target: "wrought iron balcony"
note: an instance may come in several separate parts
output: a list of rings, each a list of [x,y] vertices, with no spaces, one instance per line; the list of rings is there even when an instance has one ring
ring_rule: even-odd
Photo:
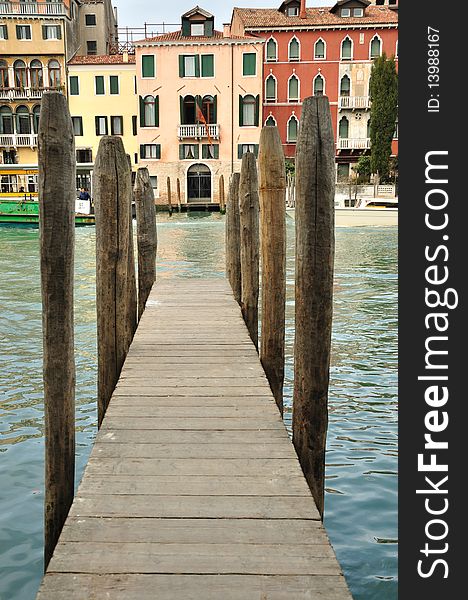
[[[178,125],[178,136],[180,140],[185,139],[199,139],[208,138],[208,131],[210,138],[218,140],[220,136],[220,126],[217,124],[209,124],[206,126],[202,124],[191,124],[187,125]]]
[[[2,134],[0,137],[0,147],[28,147],[32,148],[37,147],[37,134],[14,134],[6,135]]]
[[[340,150],[363,150],[370,149],[370,138],[339,138],[337,142],[337,148]]]
[[[61,2],[47,2],[43,1],[39,2],[20,2],[12,1],[10,2],[0,1],[0,15],[6,15],[10,16],[21,15],[31,15],[54,16],[64,16],[68,14],[68,8]]]
[[[366,110],[370,109],[371,105],[371,101],[369,96],[340,96],[339,101],[339,109],[355,109]]]

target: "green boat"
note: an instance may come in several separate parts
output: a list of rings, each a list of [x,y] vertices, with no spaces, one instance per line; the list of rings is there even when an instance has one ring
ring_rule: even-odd
[[[0,199],[0,225],[4,224],[25,225],[30,226],[39,225],[39,202],[34,200]],[[95,216],[77,213],[75,217],[75,222],[76,226],[95,225]]]

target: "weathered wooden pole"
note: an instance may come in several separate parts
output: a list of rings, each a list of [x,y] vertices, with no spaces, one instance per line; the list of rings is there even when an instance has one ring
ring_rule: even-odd
[[[260,241],[262,272],[262,329],[260,357],[280,412],[283,413],[283,394],[285,351],[285,316],[286,294],[286,181],[285,162],[281,139],[277,127],[264,127],[261,134],[258,163],[259,173],[260,228]]]
[[[74,493],[75,458],[75,371],[74,348],[74,312],[73,307],[74,277],[75,206],[76,172],[74,134],[66,97],[58,92],[45,92],[42,101],[39,129],[39,173],[40,243],[43,320],[43,363],[45,442],[45,569],[48,566],[73,499]]]
[[[177,178],[177,193],[178,209],[179,214],[181,211],[181,187],[180,180],[181,179]]]
[[[167,191],[168,205],[169,215],[171,216],[173,211],[172,206],[171,186],[171,182],[170,177],[167,177]]]
[[[131,203],[132,196],[131,173],[121,138],[105,136],[101,139],[94,169],[94,179],[96,206],[96,259],[97,267],[96,290],[98,346],[98,427],[102,423],[111,397],[116,385],[136,328],[137,318],[137,301],[132,226]]]
[[[225,195],[225,190],[224,175],[221,175],[219,179],[219,198],[220,210],[221,214],[224,214],[226,210]]]
[[[258,308],[259,286],[259,204],[257,168],[255,155],[249,152],[243,155],[239,191],[240,215],[241,249],[241,309],[251,338],[258,351]]]
[[[334,236],[335,154],[332,124],[328,98],[319,96],[306,99],[303,105],[296,155],[296,287],[295,302],[296,314],[294,399],[293,410],[293,441],[304,473],[320,513],[323,518],[324,502],[325,453],[328,421],[328,393],[332,326],[334,255]]]
[[[241,277],[240,244],[240,226],[239,203],[239,193],[240,173],[235,173],[231,175],[228,199],[226,210],[225,235],[226,243],[226,275],[230,283],[236,301],[241,304]]]
[[[138,321],[144,311],[147,300],[156,278],[157,231],[156,224],[156,213],[153,190],[148,169],[146,168],[138,168],[134,190],[137,226],[138,268]]]

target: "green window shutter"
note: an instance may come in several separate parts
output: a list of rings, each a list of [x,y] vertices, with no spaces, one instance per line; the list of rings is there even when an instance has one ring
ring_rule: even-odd
[[[219,159],[219,145],[214,145],[213,149],[214,151],[214,157],[215,159]]]
[[[243,153],[243,149],[242,144],[239,144],[238,147],[238,159],[242,159]]]
[[[138,116],[134,115],[132,117],[132,130],[133,136],[136,136],[137,134],[137,117]]]
[[[159,159],[161,158],[161,146],[162,145],[158,144],[156,146],[156,158]]]
[[[182,26],[182,32],[183,36],[190,36],[190,23],[188,19],[183,19]]]
[[[140,158],[145,159],[146,157],[146,151],[145,145],[141,144],[140,147]]]
[[[59,40],[62,39],[62,30],[60,24],[57,28],[57,36]]]
[[[256,53],[247,53],[243,55],[243,76],[251,76],[256,75]]]
[[[110,76],[110,93],[113,95],[119,94],[119,80],[118,76]]]
[[[199,145],[195,145],[194,148],[194,157],[195,159],[199,159]]]
[[[183,78],[184,76],[185,78],[185,56],[183,55],[179,55],[179,77]]]
[[[241,94],[239,97],[239,126],[243,126],[244,125],[243,120],[243,98]]]
[[[200,57],[201,56],[197,55],[195,57],[195,77],[200,77]]]
[[[209,20],[205,21],[205,36],[208,37],[212,37],[214,28],[213,22],[212,20]]]
[[[95,119],[95,126],[96,136],[98,136],[100,135],[99,130],[99,117],[96,116]]]
[[[255,115],[255,126],[259,126],[260,105],[260,95],[258,95],[256,96]]]
[[[78,76],[70,76],[69,80],[70,90],[70,95],[79,95],[79,80]]]
[[[159,127],[159,96],[156,96],[155,99],[155,126],[158,127]]]
[[[180,145],[179,146],[179,159],[182,160],[184,159],[185,155],[184,145],[182,144]]]
[[[214,96],[214,100],[213,109],[214,109],[213,114],[214,123],[217,123],[217,95]]]
[[[201,55],[201,71],[202,77],[214,77],[214,57],[213,53],[208,55]]]
[[[141,127],[145,127],[145,107],[144,100],[142,96],[139,97],[140,111],[140,125]]]
[[[204,144],[203,146],[202,144],[202,159],[207,159],[208,157],[208,146]]]
[[[256,158],[258,158],[259,150],[259,144],[255,144],[254,147],[254,153]]]
[[[95,91],[96,95],[104,95],[105,91],[104,84],[104,77],[102,76],[95,76]]]
[[[44,40],[47,39],[47,27],[43,25],[42,28],[42,37]]]
[[[142,58],[142,77],[147,78],[151,78],[155,76],[155,64],[154,59],[155,59],[154,55],[143,55]]]
[[[184,119],[184,99],[181,95],[180,97],[180,125],[185,124]]]

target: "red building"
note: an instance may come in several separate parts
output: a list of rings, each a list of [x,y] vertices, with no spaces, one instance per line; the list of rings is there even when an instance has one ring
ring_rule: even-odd
[[[282,138],[286,157],[293,157],[303,98],[324,93],[329,98],[337,148],[338,180],[348,180],[351,164],[357,161],[360,155],[370,148],[369,131],[370,112],[369,83],[373,59],[385,52],[387,56],[398,56],[398,0],[339,0],[334,6],[307,8],[305,0],[285,0],[279,8],[265,9],[234,8],[231,29],[233,35],[255,34],[265,39],[264,54],[264,86],[263,113],[264,123],[277,124]],[[397,125],[393,147],[394,156],[398,154]]]

